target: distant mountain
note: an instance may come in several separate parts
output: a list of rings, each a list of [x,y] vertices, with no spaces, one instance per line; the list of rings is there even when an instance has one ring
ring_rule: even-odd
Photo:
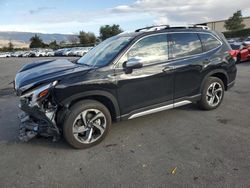
[[[41,37],[44,42],[47,43],[48,43],[55,40],[59,43],[63,41],[68,42],[69,42],[70,38],[74,37],[77,35],[63,34],[48,34],[40,33],[22,32],[4,32],[0,31],[0,47],[5,46],[8,41],[10,41],[15,45],[15,43],[17,47],[25,47],[29,45],[29,42],[30,38],[36,34]],[[19,45],[22,44],[21,46]]]

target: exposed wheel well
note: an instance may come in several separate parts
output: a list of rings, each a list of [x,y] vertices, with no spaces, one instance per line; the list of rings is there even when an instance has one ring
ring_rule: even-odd
[[[224,84],[225,90],[227,90],[227,85],[228,81],[226,75],[223,73],[216,73],[209,76],[212,77],[216,77],[222,80]]]
[[[114,105],[111,100],[107,97],[99,95],[94,95],[92,96],[88,96],[81,98],[75,100],[71,102],[69,107],[80,101],[87,99],[90,99],[95,100],[101,103],[107,107],[109,111],[113,122],[117,121],[116,116],[117,116]]]

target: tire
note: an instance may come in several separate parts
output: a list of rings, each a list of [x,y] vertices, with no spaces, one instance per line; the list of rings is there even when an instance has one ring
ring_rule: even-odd
[[[236,63],[241,63],[241,55],[239,54],[238,53]]]
[[[91,147],[101,142],[106,136],[110,130],[112,122],[110,113],[106,106],[99,102],[94,100],[84,100],[75,104],[70,108],[70,112],[66,115],[65,120],[63,124],[63,133],[64,137],[69,144],[75,148],[79,149],[83,149]],[[73,129],[77,133],[73,134]],[[89,139],[89,135],[91,135],[92,139]],[[92,122],[91,121],[92,119],[96,119]],[[84,132],[81,132],[81,129],[84,130]]]
[[[206,110],[211,110],[215,109],[220,106],[224,96],[225,88],[224,84],[222,80],[216,77],[209,77],[205,82],[202,89],[202,95],[201,99],[198,103],[201,109]],[[214,84],[216,85],[213,85]]]

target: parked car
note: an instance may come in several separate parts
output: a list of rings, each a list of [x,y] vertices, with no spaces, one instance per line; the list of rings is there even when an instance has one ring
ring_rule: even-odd
[[[15,51],[17,52],[13,52],[11,55],[11,57],[22,57],[22,56],[24,52],[22,51]]]
[[[62,52],[62,56],[69,56],[69,54],[71,50],[71,48],[64,48]]]
[[[242,62],[250,60],[250,45],[243,45],[235,44],[231,44],[232,49],[235,50],[236,50],[237,56],[237,62]]]
[[[246,45],[250,45],[250,37],[247,38],[247,39],[242,42]]]
[[[63,56],[63,54],[65,50],[66,49],[59,49],[55,51],[54,55],[57,56]]]
[[[239,38],[231,38],[227,39],[227,40],[230,45],[232,44],[241,45],[242,44],[242,40]]]
[[[45,56],[50,57],[54,56],[55,54],[55,52],[51,49],[45,49]]]
[[[82,47],[75,49],[75,51],[73,53],[74,56],[78,56],[81,57],[85,55],[90,49],[91,51],[91,47]]]
[[[7,52],[3,52],[5,53],[1,53],[0,56],[1,57],[3,58],[4,56],[4,58],[9,57],[11,57],[11,53]]]
[[[30,54],[30,57],[45,57],[46,55],[46,51],[43,49],[33,49]]]
[[[122,34],[109,38],[98,45],[81,58],[72,62],[65,59],[40,61],[25,65],[16,75],[14,85],[17,94],[20,98],[20,107],[23,112],[20,116],[21,120],[20,139],[28,140],[37,135],[50,136],[56,136],[63,134],[68,143],[75,148],[87,148],[101,142],[109,132],[112,122],[140,117],[149,114],[173,108],[192,103],[198,103],[203,110],[213,110],[220,106],[224,96],[224,92],[231,88],[235,83],[236,71],[235,58],[231,53],[231,49],[223,35],[214,31],[200,28],[178,28],[164,27],[158,28],[154,26],[147,29],[139,29],[135,32]]]
[[[23,53],[22,56],[23,57],[30,57],[30,53],[32,52],[29,51],[27,51]]]

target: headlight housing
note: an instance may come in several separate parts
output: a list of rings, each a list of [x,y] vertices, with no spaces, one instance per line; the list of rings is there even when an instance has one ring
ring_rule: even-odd
[[[49,84],[44,85],[33,90],[25,94],[20,97],[21,101],[23,99],[29,99],[29,106],[35,106],[40,99],[44,98],[49,95],[49,90],[55,86],[58,82],[59,81],[55,81]]]

